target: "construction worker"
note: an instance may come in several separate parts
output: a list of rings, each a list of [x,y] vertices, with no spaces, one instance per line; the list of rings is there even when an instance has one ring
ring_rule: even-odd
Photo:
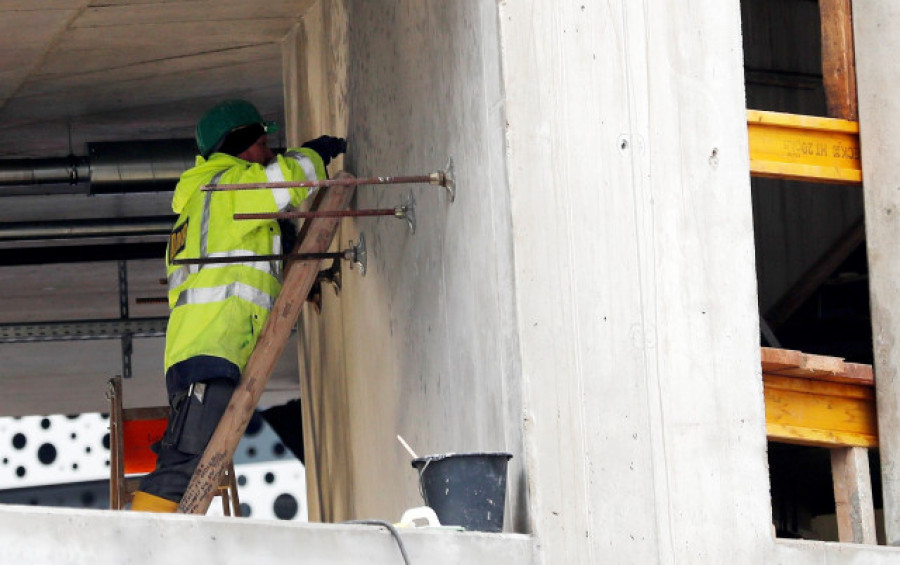
[[[345,139],[324,136],[277,156],[269,149],[267,134],[277,130],[274,123],[264,121],[255,106],[243,100],[229,100],[209,109],[196,126],[196,139],[199,151],[195,166],[183,174],[175,190],[172,207],[179,216],[171,233],[166,256],[170,315],[167,329],[165,355],[166,383],[171,412],[166,432],[157,446],[157,468],[143,479],[133,499],[132,511],[174,512],[229,401],[281,287],[281,261],[253,261],[254,256],[283,253],[281,227],[273,220],[234,221],[235,212],[277,212],[297,206],[314,192],[305,188],[207,192],[199,189],[209,183],[252,183],[325,179],[327,163],[346,149]],[[174,259],[230,257],[247,257],[247,262],[185,265],[173,264]]]

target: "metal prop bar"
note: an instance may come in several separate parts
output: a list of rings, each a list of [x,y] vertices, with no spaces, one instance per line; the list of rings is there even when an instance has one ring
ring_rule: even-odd
[[[414,234],[416,225],[415,208],[415,201],[411,191],[403,199],[403,204],[391,208],[359,210],[302,211],[296,211],[265,213],[236,213],[232,216],[234,220],[301,219],[328,218],[357,217],[379,217],[390,216],[407,221],[410,231]]]
[[[301,218],[305,219],[318,218],[353,217],[390,216],[395,216],[399,218],[405,218],[405,210],[403,206],[398,206],[394,208],[359,210],[304,211],[277,212],[275,213],[234,213],[233,220],[287,219],[292,219]]]
[[[446,181],[442,170],[428,175],[406,176],[393,176],[358,178],[342,178],[307,181],[292,181],[257,183],[225,184],[207,184],[200,188],[205,191],[225,191],[267,189],[298,188],[304,187],[309,188],[320,188],[336,186],[380,185],[389,184],[433,184],[443,186]]]
[[[187,259],[176,259],[172,261],[172,265],[194,265],[217,264],[227,264],[281,260],[289,260],[304,261],[330,259],[343,259],[349,261],[359,268],[360,274],[365,275],[367,262],[367,253],[364,235],[360,234],[359,240],[354,244],[351,240],[349,248],[335,252],[312,252],[247,256],[191,258]]]
[[[446,189],[451,203],[455,200],[456,187],[453,172],[453,162],[451,158],[448,162],[445,170],[441,170],[425,175],[399,176],[382,176],[358,178],[352,177],[306,181],[295,181],[256,183],[224,184],[209,184],[201,186],[201,191],[224,191],[296,188],[321,188],[341,186],[378,185],[401,184],[430,184],[440,186]]]
[[[285,260],[318,260],[334,258],[345,258],[345,252],[322,252],[320,253],[298,253],[243,256],[221,257],[210,257],[183,259],[176,259],[170,262],[174,265],[195,265],[243,263],[264,261]]]

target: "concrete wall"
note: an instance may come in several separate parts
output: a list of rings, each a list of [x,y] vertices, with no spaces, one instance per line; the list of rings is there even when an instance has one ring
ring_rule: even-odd
[[[738,2],[635,3],[529,2],[501,3],[518,314],[522,360],[531,519],[544,563],[725,563],[887,563],[897,552],[832,544],[786,543],[772,539],[758,345],[753,233],[749,187]]]
[[[453,157],[459,194],[452,204],[439,188],[415,187],[418,227],[414,235],[395,219],[344,221],[341,242],[365,233],[369,246],[369,272],[364,279],[345,269],[343,294],[303,320],[304,391],[314,427],[306,438],[321,486],[315,495],[324,520],[370,517],[396,519],[404,508],[421,503],[409,458],[394,438],[401,433],[420,454],[504,449],[513,453],[507,529],[535,534],[537,556],[543,563],[718,563],[739,560],[754,563],[888,563],[892,551],[776,541],[772,538],[759,355],[757,302],[738,2],[578,2],[400,1],[388,4],[349,0],[321,4],[320,18],[346,16],[347,30],[304,23],[302,41],[320,45],[323,37],[335,39],[329,65],[347,70],[348,84],[310,99],[313,114],[341,101],[350,145],[345,167],[359,176],[429,172]],[[408,188],[360,188],[355,203],[360,208],[395,206]],[[310,62],[299,64],[294,97],[308,91]]]
[[[338,99],[350,146],[345,167],[358,176],[421,174],[444,168],[452,156],[458,193],[453,204],[441,187],[359,188],[355,203],[358,208],[394,207],[411,191],[416,201],[417,231],[412,235],[404,223],[390,218],[342,222],[341,244],[364,234],[368,244],[368,272],[364,278],[345,268],[341,298],[333,299],[329,290],[321,313],[307,312],[303,322],[304,397],[314,417],[307,428],[307,448],[320,481],[320,492],[310,494],[311,504],[320,503],[320,519],[332,521],[375,516],[396,520],[404,509],[422,504],[412,460],[395,438],[400,433],[420,455],[450,452],[511,451],[509,509],[510,529],[528,530],[524,517],[519,363],[512,283],[512,248],[508,191],[504,165],[504,117],[496,3],[484,0],[449,2],[408,0],[394,3],[322,2],[306,16],[296,37],[299,45],[331,45],[317,56],[298,49],[296,99],[308,96],[310,119],[300,118],[303,137],[342,132],[334,121],[331,131],[312,131]],[[349,69],[348,91],[309,88],[310,76],[341,72],[334,69]],[[316,22],[337,21],[344,16],[350,24],[346,31]],[[288,99],[288,108],[303,106]]]

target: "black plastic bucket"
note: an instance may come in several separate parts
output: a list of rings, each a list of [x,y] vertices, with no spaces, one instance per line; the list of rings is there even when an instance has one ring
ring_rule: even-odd
[[[461,526],[470,531],[502,532],[503,524],[508,460],[513,456],[508,453],[451,453],[440,455],[433,455],[414,459],[411,465],[419,471],[420,490],[426,504],[434,510],[442,525]]]

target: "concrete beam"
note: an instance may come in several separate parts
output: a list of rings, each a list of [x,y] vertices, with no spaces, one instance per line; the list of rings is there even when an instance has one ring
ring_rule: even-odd
[[[370,565],[395,565],[403,561],[398,545],[386,528],[354,525],[319,525],[239,519],[106,511],[4,506],[0,508],[0,543],[5,562],[38,565],[56,565],[60,563],[80,563],[98,565],[129,563],[164,565],[175,563],[264,563],[268,565],[366,563]],[[435,565],[514,563],[528,565],[533,563],[533,539],[523,535],[479,534],[403,529],[400,535],[412,563],[427,563]]]
[[[769,565],[854,565],[858,564],[873,565],[890,565],[896,563],[900,552],[895,548],[815,541],[797,540],[778,540],[772,545],[770,553],[763,562]]]

